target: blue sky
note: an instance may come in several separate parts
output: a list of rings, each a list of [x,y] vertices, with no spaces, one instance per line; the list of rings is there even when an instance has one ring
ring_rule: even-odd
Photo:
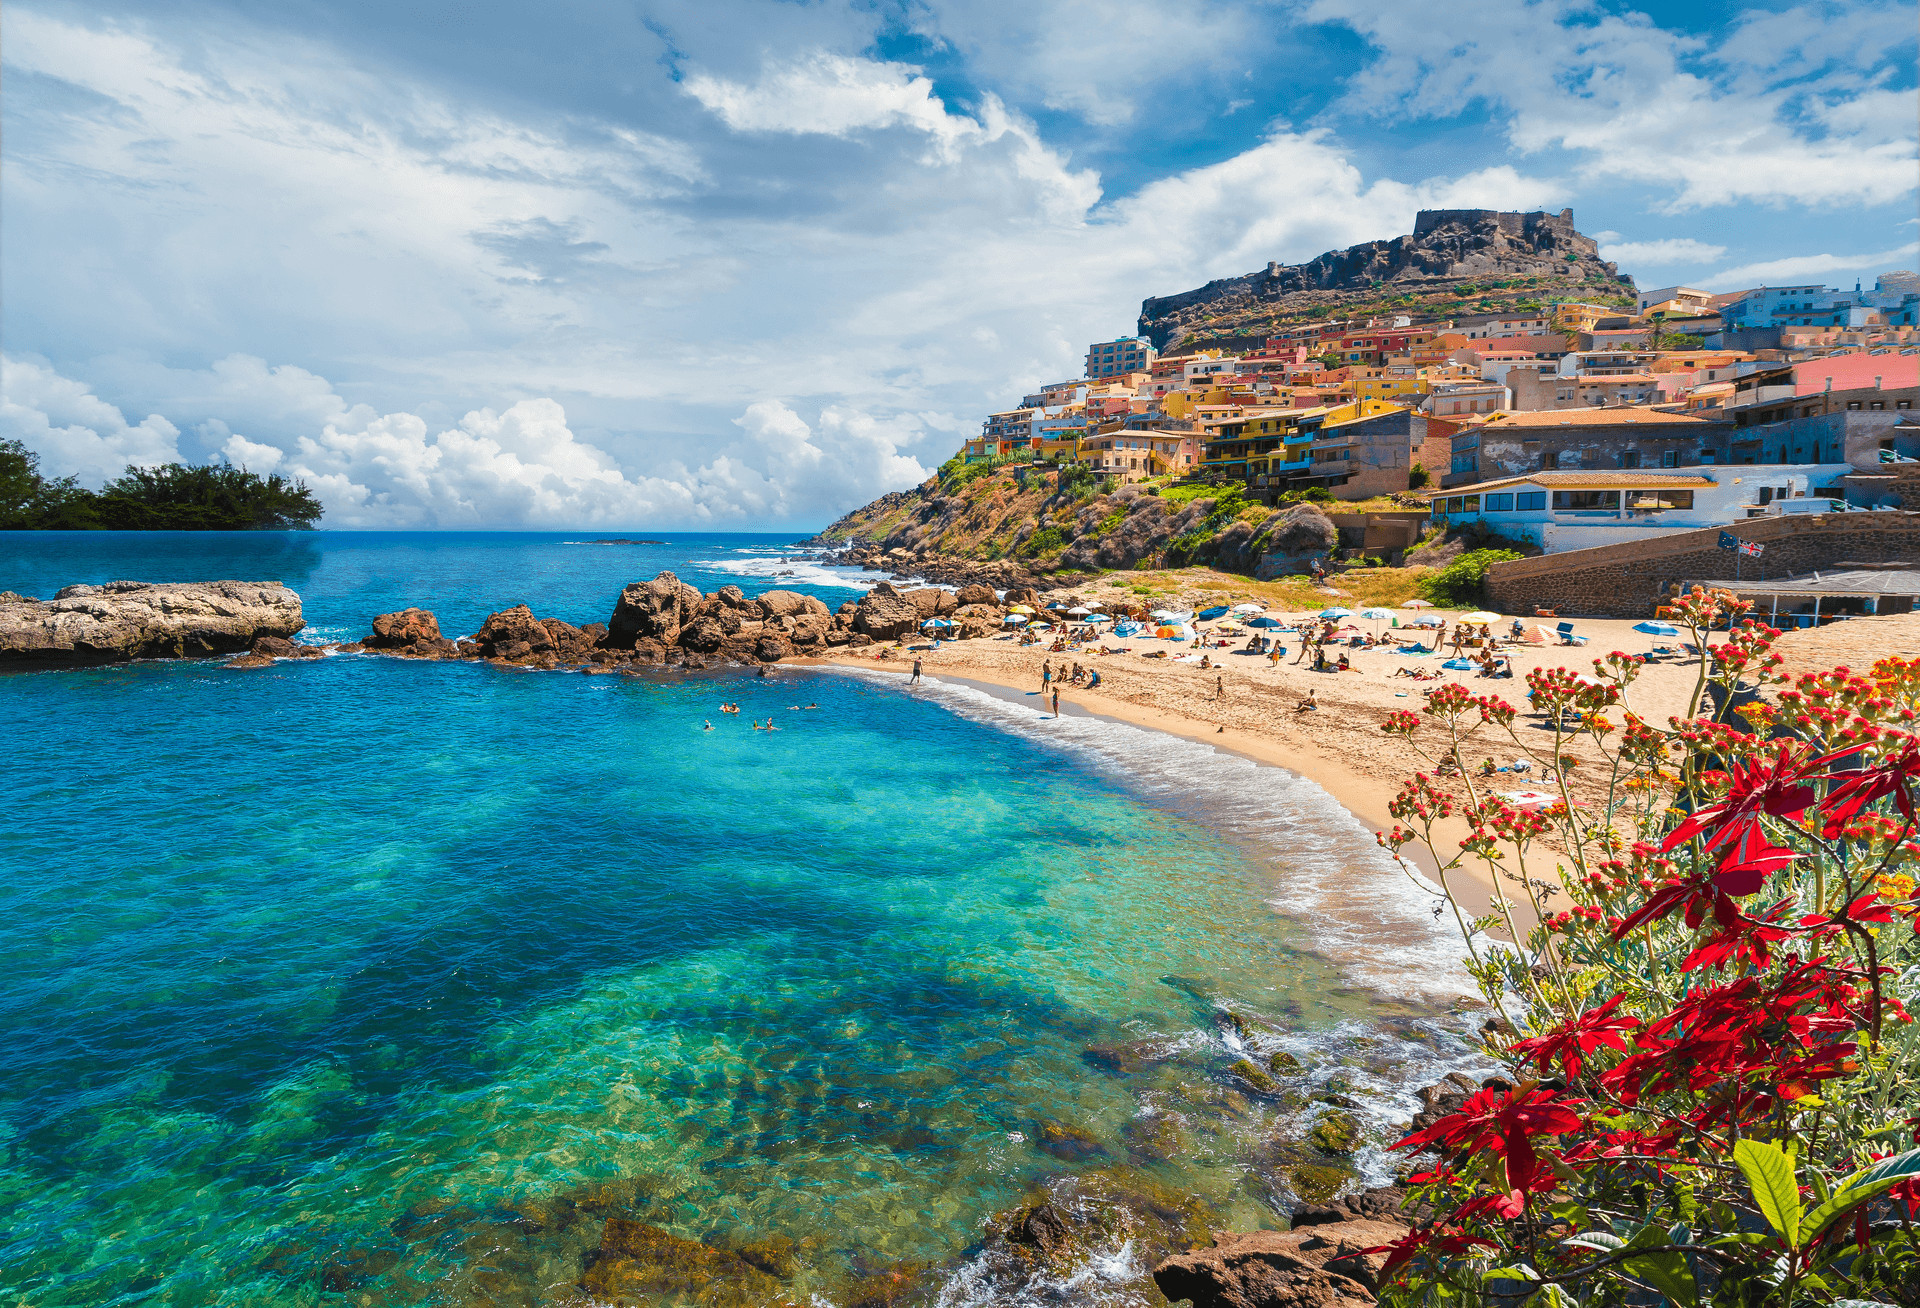
[[[331,527],[808,528],[929,472],[994,408],[1077,370],[1086,343],[1130,331],[1142,298],[1408,230],[1419,207],[1567,207],[1643,285],[1868,280],[1915,257],[1914,4],[1628,5],[1476,0],[1424,7],[1349,0],[1185,3],[579,3],[497,7],[368,3],[74,5],[17,0],[0,13],[0,327],[6,358],[0,434],[27,440],[50,470],[96,484],[129,462],[219,458],[301,475],[323,495]]]

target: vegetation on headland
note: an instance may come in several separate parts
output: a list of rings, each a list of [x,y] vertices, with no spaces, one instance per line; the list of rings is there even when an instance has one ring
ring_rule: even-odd
[[[96,493],[78,485],[76,477],[48,478],[39,473],[38,457],[17,440],[0,440],[0,530],[309,530],[325,511],[306,483],[272,474],[263,476],[224,462],[212,465],[171,464],[150,468],[131,467]]]
[[[1700,653],[1695,699],[1707,693],[1714,710],[1656,727],[1630,707],[1642,657],[1617,653],[1593,660],[1593,676],[1540,668],[1528,676],[1533,713],[1545,713],[1551,736],[1520,730],[1522,714],[1498,697],[1451,684],[1431,694],[1424,714],[1396,712],[1382,725],[1436,766],[1409,780],[1393,803],[1387,848],[1421,847],[1432,857],[1467,946],[1469,969],[1498,1016],[1483,1028],[1485,1052],[1507,1068],[1396,1146],[1423,1160],[1410,1200],[1434,1215],[1386,1247],[1378,1299],[1390,1308],[1442,1305],[1568,1308],[1662,1302],[1681,1308],[1920,1303],[1920,1034],[1909,1012],[1920,977],[1920,735],[1920,658],[1884,658],[1864,677],[1842,667],[1783,683],[1772,629],[1742,619],[1749,606],[1729,593],[1696,589],[1675,608]],[[1530,759],[1548,799],[1501,793],[1473,764],[1495,747]],[[1489,915],[1469,921],[1450,879],[1474,862],[1501,888]],[[1567,745],[1583,736],[1603,758],[1575,800]],[[1725,644],[1709,646],[1709,631],[1733,621]],[[1487,943],[1496,930],[1518,947]]]
[[[1261,504],[1242,483],[1211,484],[1161,477],[1126,484],[1086,466],[951,460],[921,486],[886,496],[841,518],[821,534],[827,541],[867,544],[950,561],[1012,561],[1033,572],[1096,573],[1117,569],[1206,566],[1250,574],[1265,554],[1279,554],[1300,560],[1333,554],[1340,542],[1327,513],[1407,512],[1407,505],[1388,499],[1353,503],[1336,501],[1322,488],[1283,495],[1275,505]],[[1373,568],[1388,561],[1378,557],[1364,561]]]

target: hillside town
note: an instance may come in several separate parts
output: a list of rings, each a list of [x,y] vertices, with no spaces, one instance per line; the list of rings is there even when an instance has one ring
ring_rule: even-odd
[[[966,463],[1081,466],[1114,484],[1200,481],[1241,486],[1248,499],[1271,505],[1306,498],[1353,502],[1389,500],[1453,528],[1478,523],[1491,535],[1547,553],[1629,542],[1759,517],[1920,507],[1910,502],[1920,447],[1920,422],[1912,412],[1920,390],[1920,274],[1898,271],[1848,291],[1814,284],[1714,293],[1683,285],[1592,297],[1549,292],[1493,312],[1442,317],[1406,312],[1298,323],[1235,350],[1191,334],[1162,352],[1146,332],[1088,345],[1082,376],[1043,386],[987,418],[958,455]]]

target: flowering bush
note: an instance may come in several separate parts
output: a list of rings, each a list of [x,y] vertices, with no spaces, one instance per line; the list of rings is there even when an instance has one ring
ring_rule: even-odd
[[[1920,1060],[1920,1037],[1906,1008],[1920,975],[1916,824],[1920,817],[1920,659],[1883,659],[1864,677],[1843,667],[1786,684],[1770,646],[1779,633],[1749,621],[1735,596],[1697,589],[1677,606],[1701,652],[1691,716],[1655,726],[1631,708],[1642,658],[1616,653],[1594,660],[1592,674],[1538,670],[1527,679],[1542,732],[1501,699],[1449,685],[1431,695],[1425,716],[1398,712],[1382,725],[1437,766],[1412,778],[1394,801],[1387,848],[1426,847],[1467,941],[1470,971],[1500,1016],[1485,1027],[1486,1049],[1508,1072],[1397,1147],[1426,1161],[1410,1182],[1438,1217],[1389,1247],[1380,1297],[1386,1304],[1675,1305],[1920,1304]],[[1525,752],[1551,790],[1500,795],[1468,763],[1495,736]],[[1498,886],[1488,915],[1471,920],[1453,889],[1460,871],[1476,861]],[[1454,818],[1465,820],[1464,840],[1440,835]]]

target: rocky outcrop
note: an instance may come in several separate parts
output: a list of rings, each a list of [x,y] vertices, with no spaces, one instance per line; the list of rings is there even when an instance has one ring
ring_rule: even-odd
[[[608,624],[608,643],[613,648],[634,649],[639,641],[652,641],[664,646],[672,646],[678,641],[681,628],[692,620],[703,599],[699,591],[681,581],[670,571],[662,571],[653,581],[631,584],[623,589]]]
[[[79,585],[63,588],[50,602],[0,598],[0,667],[100,665],[141,659],[209,657],[246,651],[261,637],[287,638],[305,628],[299,595],[276,582],[153,583],[118,581],[97,586]]]
[[[1153,1280],[1169,1301],[1190,1300],[1196,1308],[1365,1308],[1375,1302],[1376,1279],[1383,1257],[1361,1252],[1400,1237],[1409,1228],[1396,1223],[1358,1220],[1283,1232],[1258,1231],[1245,1234],[1215,1233],[1213,1246],[1170,1257],[1154,1268]]]
[[[376,616],[372,623],[373,634],[361,641],[363,648],[406,657],[435,658],[458,658],[459,652],[454,642],[443,637],[435,615],[429,611],[414,606],[400,611]]]
[[[850,625],[854,630],[875,639],[892,639],[913,633],[922,619],[922,610],[910,593],[897,590],[890,582],[879,582],[858,604]]]
[[[1264,271],[1215,281],[1191,291],[1143,300],[1138,326],[1162,350],[1190,336],[1230,335],[1259,319],[1336,307],[1384,294],[1448,290],[1474,279],[1544,278],[1568,290],[1596,285],[1602,293],[1631,292],[1632,279],[1598,256],[1597,242],[1576,230],[1571,209],[1556,214],[1460,210],[1421,211],[1412,234],[1329,251],[1302,265],[1268,264]]]

